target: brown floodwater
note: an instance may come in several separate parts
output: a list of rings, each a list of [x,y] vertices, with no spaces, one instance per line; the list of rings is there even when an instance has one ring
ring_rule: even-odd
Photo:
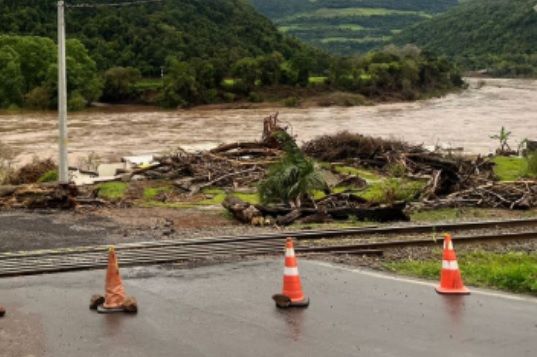
[[[409,103],[382,104],[368,107],[290,108],[236,109],[196,109],[172,111],[162,111],[154,108],[126,107],[103,108],[69,114],[69,148],[70,162],[75,165],[79,159],[93,152],[106,159],[112,159],[124,155],[162,152],[179,146],[189,150],[204,149],[226,142],[259,139],[262,128],[262,117],[279,110],[281,119],[288,123],[301,143],[320,135],[346,130],[377,136],[402,139],[416,144],[462,146],[469,153],[488,153],[494,150],[497,144],[490,136],[497,133],[502,125],[513,133],[511,142],[514,147],[525,137],[537,139],[537,81],[512,79],[468,79],[470,86],[468,90],[441,98]],[[18,151],[17,163],[21,164],[36,156],[44,158],[56,156],[57,144],[57,117],[55,113],[33,113],[0,114],[0,140]]]

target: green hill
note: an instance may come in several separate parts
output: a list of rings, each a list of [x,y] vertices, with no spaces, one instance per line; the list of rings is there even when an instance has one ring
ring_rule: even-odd
[[[259,11],[273,20],[282,31],[295,36],[309,43],[333,53],[346,54],[361,52],[366,52],[391,40],[393,35],[399,33],[402,29],[421,21],[425,20],[458,4],[458,0],[250,0]]]
[[[222,70],[228,69],[231,64],[244,57],[268,54],[278,50],[286,59],[293,56],[304,46],[278,32],[269,20],[257,13],[246,0],[166,0],[161,3],[154,3],[112,8],[71,8],[67,10],[67,37],[80,39],[88,49],[98,68],[102,70],[117,66],[132,66],[138,68],[145,75],[159,75],[161,67],[169,56],[189,61],[194,58],[213,59]],[[30,35],[56,38],[56,0],[18,0],[16,1],[0,1],[0,34]],[[111,2],[102,0],[67,0],[68,4],[90,3],[95,4]],[[128,0],[117,0],[112,2],[125,2]]]
[[[463,3],[441,15],[412,27],[400,34],[396,39],[397,44],[414,43],[421,47],[439,54],[446,55],[456,60],[468,69],[478,69],[487,68],[495,75],[537,75],[537,0],[472,0]]]

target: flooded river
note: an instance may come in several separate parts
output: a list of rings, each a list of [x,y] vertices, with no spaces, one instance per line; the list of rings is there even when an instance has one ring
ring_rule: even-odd
[[[300,142],[325,134],[346,130],[377,136],[398,138],[414,143],[429,145],[439,144],[464,147],[469,153],[489,153],[496,147],[496,142],[488,137],[497,133],[502,125],[512,132],[512,146],[516,147],[518,142],[525,137],[537,139],[537,80],[485,79],[484,84],[475,79],[469,79],[470,89],[441,98],[411,103],[384,104],[368,107],[342,107],[295,109],[286,108],[268,109],[215,110],[201,109],[170,111],[142,108],[127,108],[97,109],[69,115],[69,151],[71,164],[93,152],[104,158],[110,159],[123,155],[159,152],[179,146],[188,149],[202,149],[214,146],[220,143],[259,138],[262,126],[262,117],[279,110],[281,119],[288,122]],[[55,113],[26,113],[22,114],[0,114],[0,140],[18,150],[18,164],[28,161],[34,155],[41,157],[55,157],[57,148],[57,118]]]

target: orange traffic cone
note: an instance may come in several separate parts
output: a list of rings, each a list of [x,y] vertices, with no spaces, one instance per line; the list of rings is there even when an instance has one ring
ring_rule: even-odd
[[[302,290],[301,281],[298,270],[297,261],[295,255],[293,242],[292,238],[288,238],[286,243],[284,276],[283,281],[283,290],[282,294],[277,294],[273,296],[277,306],[282,308],[291,307],[307,307],[309,304],[309,298],[306,298]]]
[[[453,247],[452,238],[450,234],[445,234],[442,267],[440,281],[440,286],[436,288],[437,293],[442,294],[470,294],[470,291],[464,285],[458,265],[455,251]]]
[[[90,308],[95,309],[101,313],[124,312],[137,312],[137,304],[135,299],[127,296],[125,293],[119,272],[119,269],[116,252],[114,247],[110,247],[109,250],[108,264],[105,287],[105,297],[94,295],[91,300]]]
[[[6,313],[6,312],[5,308],[1,305],[0,306],[0,317],[3,317]]]

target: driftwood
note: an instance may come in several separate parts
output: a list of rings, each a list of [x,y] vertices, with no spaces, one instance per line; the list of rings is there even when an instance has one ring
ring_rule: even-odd
[[[229,197],[224,201],[223,206],[229,210],[239,221],[246,223],[251,223],[254,218],[262,216],[266,220],[271,221],[275,219],[276,223],[281,226],[286,226],[298,221],[308,223],[320,223],[335,220],[345,220],[353,217],[358,220],[365,221],[389,222],[390,221],[408,221],[409,218],[404,211],[406,207],[406,202],[400,202],[389,204],[382,204],[368,203],[364,200],[356,196],[345,194],[339,194],[326,197],[322,200],[315,202],[315,206],[304,206],[296,209],[286,205],[257,205],[253,206],[234,197]]]
[[[227,196],[222,205],[231,212],[236,219],[243,223],[252,224],[259,220],[257,219],[262,216],[261,212],[257,208],[252,205],[237,198],[232,196]]]
[[[512,182],[489,183],[453,193],[444,198],[433,200],[424,200],[419,206],[426,208],[459,207],[501,208],[515,210],[513,209],[522,210],[530,209],[537,206],[537,181],[518,181]]]

